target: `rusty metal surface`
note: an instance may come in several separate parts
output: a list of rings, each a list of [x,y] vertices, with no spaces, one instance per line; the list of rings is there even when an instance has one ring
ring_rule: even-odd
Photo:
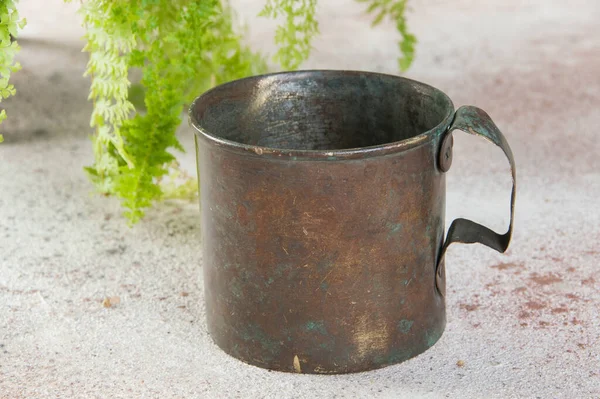
[[[190,108],[190,120],[198,131],[196,139],[201,196],[205,294],[209,330],[214,341],[226,352],[246,362],[269,369],[307,373],[345,373],[372,369],[401,362],[428,349],[441,337],[445,324],[444,296],[436,289],[436,271],[443,243],[445,198],[445,181],[441,142],[453,119],[453,105],[446,95],[430,86],[394,76],[348,71],[306,71],[249,78],[217,87],[201,96]],[[442,258],[437,279],[444,280]]]

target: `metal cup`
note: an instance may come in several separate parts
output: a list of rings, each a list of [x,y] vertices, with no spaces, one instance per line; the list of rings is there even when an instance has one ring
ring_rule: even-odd
[[[275,370],[308,373],[345,373],[369,370],[404,361],[425,351],[441,337],[445,326],[445,281],[444,252],[452,242],[481,243],[504,253],[511,239],[515,193],[515,166],[510,146],[485,111],[469,106],[455,110],[451,100],[442,92],[425,84],[395,76],[355,71],[298,71],[251,77],[216,86],[195,100],[188,115],[195,129],[202,219],[204,285],[209,332],[217,345],[231,355],[253,365]],[[452,132],[456,129],[484,137],[501,148],[509,160],[513,178],[509,232],[501,235],[467,219],[455,219],[444,239],[445,175],[452,161]]]

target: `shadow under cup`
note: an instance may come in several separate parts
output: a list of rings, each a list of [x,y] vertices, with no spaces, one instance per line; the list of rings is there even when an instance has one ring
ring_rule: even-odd
[[[453,105],[446,95],[433,87],[417,82],[387,75],[329,71],[287,73],[247,78],[215,88],[206,93],[201,104],[197,103],[191,110],[192,123],[209,135],[244,145],[281,149],[325,151],[377,146],[412,138],[432,129],[444,121],[453,111]]]

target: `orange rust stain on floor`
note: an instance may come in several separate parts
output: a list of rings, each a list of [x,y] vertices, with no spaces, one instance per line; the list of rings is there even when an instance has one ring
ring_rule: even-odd
[[[581,281],[582,284],[585,285],[591,285],[591,286],[595,285],[596,281],[591,275],[590,277]]]
[[[470,312],[473,311],[477,310],[480,306],[479,304],[469,304],[461,303],[459,306],[460,309],[465,310]]]
[[[542,309],[546,307],[546,304],[534,301],[529,301],[524,304],[527,308],[528,308],[532,310],[538,310]]]
[[[500,270],[506,270],[518,268],[524,268],[524,267],[523,263],[517,263],[510,262],[506,263],[499,263],[490,267]]]
[[[565,297],[573,301],[579,301],[580,299],[577,295],[569,293],[565,294]]]
[[[537,273],[532,273],[529,278],[532,281],[537,284],[542,285],[548,285],[561,282],[564,280],[557,274],[549,273],[544,275],[540,275]]]
[[[582,325],[583,323],[582,321],[574,317],[573,317],[571,321],[571,324],[576,325]]]
[[[526,319],[531,317],[531,313],[524,311],[523,311],[519,313],[518,318],[521,319]]]

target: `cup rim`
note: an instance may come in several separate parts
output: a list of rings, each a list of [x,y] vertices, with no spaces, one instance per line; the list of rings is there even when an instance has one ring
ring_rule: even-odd
[[[377,72],[350,70],[320,69],[307,69],[309,70],[286,71],[255,75],[230,81],[214,87],[199,95],[191,104],[188,110],[188,121],[196,136],[207,140],[217,146],[231,151],[264,157],[292,159],[335,160],[362,158],[385,155],[402,151],[427,143],[434,138],[436,134],[445,131],[452,121],[455,109],[452,100],[442,91],[430,85],[411,79],[399,76]],[[242,143],[220,137],[208,131],[201,126],[194,111],[200,102],[209,96],[217,89],[236,84],[242,81],[263,79],[277,77],[283,77],[290,79],[313,74],[322,74],[339,76],[361,74],[359,75],[386,77],[403,80],[411,84],[436,93],[442,96],[447,104],[446,115],[437,125],[426,131],[415,136],[401,140],[377,145],[344,149],[315,150],[307,149],[292,149],[268,147]]]

